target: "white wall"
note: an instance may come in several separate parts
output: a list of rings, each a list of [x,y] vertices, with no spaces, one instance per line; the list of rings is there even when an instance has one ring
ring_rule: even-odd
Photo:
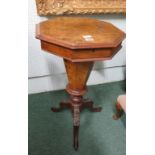
[[[35,1],[29,0],[29,16],[28,35],[29,45],[28,49],[29,55],[28,62],[29,74],[28,72],[29,84],[29,94],[47,91],[60,89],[64,89],[67,83],[67,79],[63,62],[61,58],[51,54],[42,51],[40,47],[40,41],[36,39],[35,38],[35,24],[39,23],[41,21],[49,19],[47,18],[52,18],[55,16],[47,17],[40,17],[37,15]],[[97,84],[122,80],[125,79],[125,66],[126,62],[125,57],[125,40],[123,43],[123,47],[115,56],[112,60],[108,61],[96,62],[93,70],[88,81],[88,85]],[[98,19],[107,21],[112,23],[116,26],[125,31],[126,23],[125,16],[123,15],[87,15],[87,17],[97,18]]]

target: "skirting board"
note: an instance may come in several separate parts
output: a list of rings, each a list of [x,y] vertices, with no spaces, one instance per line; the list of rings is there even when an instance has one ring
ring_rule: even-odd
[[[49,76],[42,77],[38,77],[34,78],[28,80],[28,93],[31,94],[50,91],[56,90],[65,89],[66,86],[68,81],[67,78],[66,74],[65,73],[63,74],[57,74]],[[87,85],[93,85],[106,83],[123,80],[125,79],[125,67],[116,67],[112,68],[108,68],[99,70],[94,70],[92,71],[87,83]]]

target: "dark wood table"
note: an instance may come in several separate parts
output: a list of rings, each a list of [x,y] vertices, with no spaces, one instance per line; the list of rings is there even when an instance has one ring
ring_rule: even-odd
[[[63,58],[68,78],[68,84],[65,90],[69,93],[70,97],[69,101],[64,101],[60,102],[60,107],[56,108],[56,107],[50,108],[54,112],[58,112],[64,109],[64,108],[68,108],[72,111],[73,115],[73,144],[76,151],[79,144],[78,140],[80,121],[80,113],[82,109],[87,108],[94,112],[100,112],[102,107],[93,107],[93,101],[84,99],[83,96],[87,90],[86,84],[94,63],[96,61],[106,60],[110,60],[121,48],[121,44],[125,37],[125,33],[120,30],[113,25],[109,23],[90,18],[68,17],[59,17],[54,19],[45,21],[40,23],[36,25],[36,38],[41,40],[41,48],[49,53],[54,54]]]

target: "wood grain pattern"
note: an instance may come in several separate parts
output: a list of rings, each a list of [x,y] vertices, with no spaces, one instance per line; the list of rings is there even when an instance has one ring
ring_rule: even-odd
[[[76,95],[83,95],[85,92],[86,87],[86,83],[88,79],[90,73],[93,66],[93,61],[87,62],[76,62],[76,63],[69,61],[65,59],[64,60],[65,66],[69,82],[67,88],[67,92],[68,90],[69,94]]]
[[[73,117],[73,138],[74,136],[73,143],[74,149],[77,150],[79,146],[79,141],[78,139],[79,135],[80,117],[80,113],[82,109],[87,108],[94,112],[100,112],[102,107],[93,107],[93,102],[89,100],[85,100],[83,97],[87,90],[86,84],[92,69],[94,61],[111,59],[121,47],[122,42],[125,37],[125,33],[120,30],[111,24],[109,23],[93,19],[85,18],[62,17],[42,22],[37,25],[36,38],[41,39],[41,48],[46,51],[53,54],[57,55],[63,58],[67,74],[68,80],[68,84],[65,90],[70,94],[70,99],[65,102],[60,102],[60,106],[57,108],[53,107],[51,111],[58,112],[66,108],[72,109]],[[87,38],[83,38],[84,35]]]
[[[50,43],[43,41],[41,41],[41,48],[49,53],[54,54],[58,56],[62,57],[73,62],[78,62],[95,61],[108,60],[112,59],[112,58],[121,48],[122,47],[121,44],[119,45],[115,48],[108,48],[92,49],[75,49],[73,50],[60,46]]]
[[[51,15],[69,14],[86,14],[105,13],[125,13],[126,11],[126,0],[36,0],[36,3],[38,15],[48,15],[53,14]]]
[[[125,33],[120,30],[113,25],[109,23],[91,18],[84,18],[64,17],[60,17],[58,18],[57,18],[39,23],[36,27],[36,37],[41,40],[43,40],[47,42],[51,42],[71,49],[79,49],[84,48],[82,49],[93,48],[108,48],[117,47],[122,41],[125,37]],[[86,37],[91,37],[89,38],[84,38]]]

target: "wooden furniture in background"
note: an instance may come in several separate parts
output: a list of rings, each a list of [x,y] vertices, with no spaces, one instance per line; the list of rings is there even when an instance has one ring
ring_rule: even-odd
[[[87,14],[106,13],[125,13],[126,11],[126,0],[36,0],[37,10],[38,14],[41,15],[48,15],[53,14],[51,15],[66,14]]]
[[[64,101],[60,102],[60,108],[52,108],[52,111],[57,112],[61,111],[65,108],[69,108],[73,114],[73,123],[74,143],[74,147],[76,151],[79,145],[78,138],[79,129],[80,123],[80,113],[82,109],[87,108],[94,112],[98,112],[101,111],[101,107],[93,107],[93,101],[87,100],[83,98],[83,96],[87,90],[86,84],[94,63],[94,61],[106,60],[110,59],[118,52],[121,47],[121,44],[126,34],[111,24],[106,22],[88,18],[59,17],[52,20],[48,20],[40,23],[36,26],[36,38],[41,39],[41,48],[49,53],[54,54],[63,58],[68,78],[68,84],[65,90],[69,93],[70,97],[69,101]]]
[[[116,114],[113,115],[113,119],[116,120],[120,118],[123,114],[125,112],[126,114],[126,95],[121,95],[117,98],[116,107]]]

